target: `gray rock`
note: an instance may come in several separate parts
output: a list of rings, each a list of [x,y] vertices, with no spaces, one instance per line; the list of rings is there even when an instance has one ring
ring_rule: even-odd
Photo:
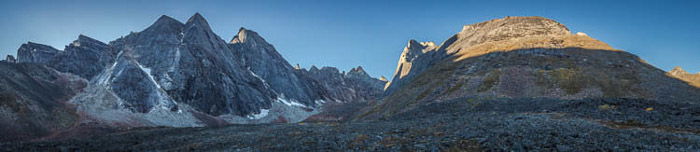
[[[111,47],[104,43],[89,37],[83,35],[79,35],[78,39],[67,45],[65,49],[50,60],[48,65],[62,72],[67,72],[75,74],[87,79],[91,79],[96,75],[103,71],[108,64],[113,62],[114,54]]]
[[[55,55],[59,53],[59,50],[47,45],[40,44],[31,42],[27,42],[27,43],[21,45],[17,53],[17,58],[19,63],[48,63]]]
[[[17,61],[14,56],[10,55],[7,55],[5,59],[6,60],[2,60],[5,62],[12,63],[16,63]]]
[[[315,106],[317,100],[327,100],[324,96],[324,90],[313,80],[299,72],[290,65],[276,50],[272,45],[267,42],[256,32],[241,28],[238,33],[231,41],[229,45],[238,57],[245,67],[249,68],[253,72],[254,76],[257,76],[264,80],[280,97],[301,103],[308,106]]]

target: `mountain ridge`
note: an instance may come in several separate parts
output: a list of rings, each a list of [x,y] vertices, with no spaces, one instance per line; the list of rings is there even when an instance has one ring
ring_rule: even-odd
[[[552,20],[539,17],[508,17],[465,26],[462,31],[449,38],[434,50],[420,52],[430,52],[416,57],[412,62],[422,62],[419,64],[411,63],[404,59],[411,51],[403,51],[394,78],[386,89],[385,96],[381,102],[365,109],[363,114],[354,119],[381,119],[434,102],[438,102],[468,96],[491,98],[550,98],[571,100],[589,98],[637,98],[669,102],[692,103],[697,101],[700,90],[669,77],[661,70],[648,64],[635,55],[615,49],[604,43],[583,34],[572,34],[565,26]],[[412,64],[408,74],[400,73],[405,63]]]

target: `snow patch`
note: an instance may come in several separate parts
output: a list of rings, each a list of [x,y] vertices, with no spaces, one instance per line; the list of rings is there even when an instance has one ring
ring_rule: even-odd
[[[250,69],[250,67],[247,68],[247,69],[253,76],[262,81],[265,87],[266,88],[270,88],[269,84],[262,78],[255,73]]]
[[[252,114],[247,117],[250,119],[260,119],[268,115],[269,111],[268,109],[261,109],[261,112],[257,114]]]
[[[143,66],[138,62],[133,62],[136,63],[139,68],[144,72],[145,72],[151,82],[153,83],[158,87],[156,88],[162,89],[162,88],[155,80],[151,73],[151,69]]]
[[[307,107],[307,106],[295,101],[292,99],[285,99],[283,93],[280,98],[279,96],[276,100],[288,106],[293,107]]]

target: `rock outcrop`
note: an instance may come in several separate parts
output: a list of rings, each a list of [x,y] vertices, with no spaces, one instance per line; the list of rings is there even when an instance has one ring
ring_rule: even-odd
[[[59,53],[59,50],[47,45],[40,44],[31,42],[27,42],[27,43],[21,45],[17,52],[17,58],[18,62],[23,63],[47,63],[55,56]]]
[[[5,59],[2,61],[6,62],[11,63],[16,63],[17,61],[15,57],[11,55],[7,55]]]

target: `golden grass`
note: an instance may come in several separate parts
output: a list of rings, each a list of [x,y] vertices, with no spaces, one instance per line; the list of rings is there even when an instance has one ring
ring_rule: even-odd
[[[484,43],[467,47],[469,48],[461,48],[461,51],[456,53],[457,58],[453,61],[460,61],[467,58],[483,55],[489,53],[501,51],[509,51],[526,49],[537,48],[578,48],[596,50],[600,50],[621,51],[612,48],[612,47],[605,43],[587,36],[575,35],[563,35],[559,36],[534,36],[518,38],[500,41],[496,41]]]

